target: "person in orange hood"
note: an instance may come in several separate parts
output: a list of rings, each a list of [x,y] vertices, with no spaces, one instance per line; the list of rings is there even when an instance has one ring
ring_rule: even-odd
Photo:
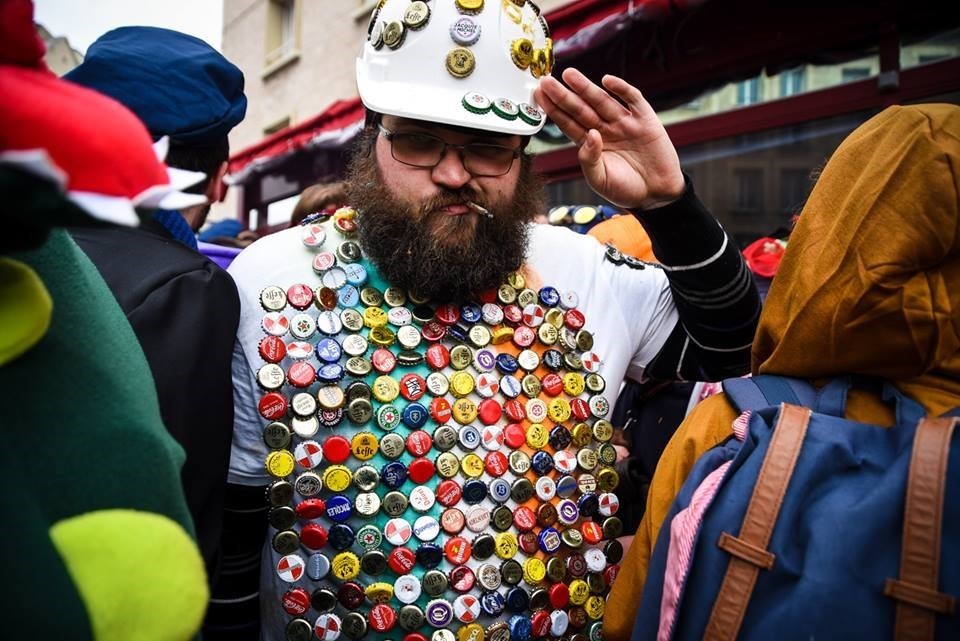
[[[890,107],[861,125],[841,144],[825,168],[795,227],[764,307],[753,348],[752,372],[819,380],[851,373],[887,379],[932,414],[940,414],[960,404],[960,237],[955,232],[960,221],[957,187],[960,181],[960,108],[954,105],[930,104]],[[610,595],[603,629],[605,640],[618,641],[630,638],[653,547],[673,500],[700,454],[730,437],[737,413],[723,394],[704,400],[678,429],[662,455],[651,486],[645,514]],[[851,420],[892,426],[893,410],[871,392],[853,389],[845,411]]]

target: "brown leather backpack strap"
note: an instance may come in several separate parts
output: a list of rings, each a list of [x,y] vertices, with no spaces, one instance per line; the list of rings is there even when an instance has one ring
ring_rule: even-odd
[[[778,423],[774,430],[738,536],[723,532],[717,545],[732,555],[710,617],[704,637],[705,641],[733,641],[737,636],[759,572],[759,568],[771,569],[776,556],[766,550],[802,445],[811,413],[810,409],[782,403]]]
[[[899,578],[886,580],[884,593],[897,601],[894,637],[896,641],[932,641],[934,637],[936,613],[953,615],[955,607],[955,597],[937,591],[941,541],[941,529],[948,457],[952,433],[958,418],[926,418],[921,421],[915,434],[908,475]]]

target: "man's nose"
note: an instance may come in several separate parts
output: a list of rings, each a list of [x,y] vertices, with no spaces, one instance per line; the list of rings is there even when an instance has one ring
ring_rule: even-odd
[[[431,177],[435,183],[453,189],[459,189],[469,182],[472,176],[469,171],[465,168],[461,150],[453,146],[448,146],[444,151],[439,163],[432,168]]]

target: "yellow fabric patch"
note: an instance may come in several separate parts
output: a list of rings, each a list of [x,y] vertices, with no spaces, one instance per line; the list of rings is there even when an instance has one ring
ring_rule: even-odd
[[[46,333],[50,325],[53,306],[51,296],[35,271],[22,262],[5,257],[0,257],[0,367],[23,354],[36,344]]]
[[[100,641],[172,641],[192,639],[200,628],[209,596],[203,562],[195,543],[179,524],[160,514],[119,509],[86,513],[61,521],[50,528],[50,536],[74,581],[89,614],[94,638]]]

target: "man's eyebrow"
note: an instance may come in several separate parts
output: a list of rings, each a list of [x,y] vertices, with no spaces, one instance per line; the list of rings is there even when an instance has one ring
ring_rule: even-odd
[[[401,129],[405,133],[424,133],[439,137],[443,130],[469,136],[471,138],[470,142],[478,142],[508,146],[514,136],[509,134],[499,134],[453,125],[447,125],[440,123],[426,123],[411,119],[398,119],[394,127]]]

